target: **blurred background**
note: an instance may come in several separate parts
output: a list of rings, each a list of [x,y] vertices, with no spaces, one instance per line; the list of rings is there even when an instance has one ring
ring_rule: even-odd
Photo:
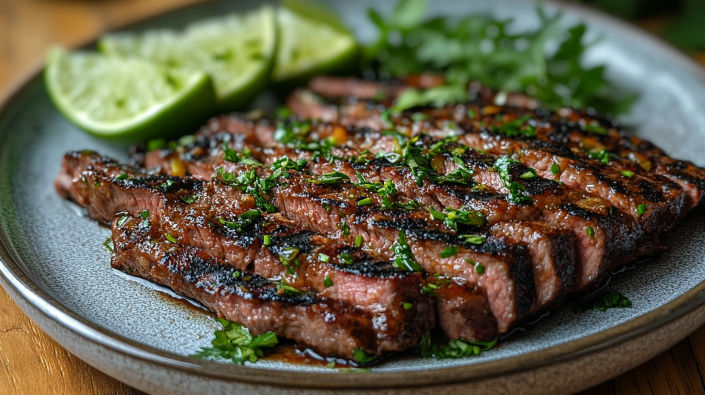
[[[93,39],[102,33],[167,10],[190,4],[209,0],[0,0],[0,97],[7,93],[9,89],[42,65],[46,48],[57,43],[71,48]],[[705,65],[705,0],[563,0],[599,9],[631,22],[652,33],[658,35],[685,51]]]
[[[0,0],[0,100],[16,86],[42,66],[47,47],[58,44],[68,47],[79,46],[94,39],[104,32],[116,29],[129,23],[182,6],[209,0]],[[17,307],[0,288],[0,394],[140,394],[134,390],[93,369],[66,351],[43,333]],[[670,42],[705,66],[705,0],[565,0],[608,12]],[[705,394],[705,328],[702,328],[670,350],[636,369],[590,390],[583,394]]]

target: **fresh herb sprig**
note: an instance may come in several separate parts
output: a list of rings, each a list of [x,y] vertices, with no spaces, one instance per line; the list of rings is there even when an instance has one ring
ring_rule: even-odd
[[[625,296],[618,292],[613,291],[594,296],[574,309],[574,311],[579,313],[592,310],[603,311],[613,308],[632,308],[632,302]]]
[[[581,23],[566,29],[561,22],[561,14],[547,15],[540,7],[537,11],[540,23],[538,28],[517,33],[512,19],[499,19],[486,15],[472,15],[460,19],[449,17],[425,18],[427,0],[400,0],[391,16],[384,18],[374,10],[369,11],[370,18],[379,31],[377,39],[365,51],[366,66],[378,72],[381,77],[398,77],[433,71],[445,74],[447,84],[426,90],[408,90],[397,99],[395,110],[399,111],[421,105],[442,105],[468,100],[466,84],[473,79],[493,89],[509,92],[523,92],[539,99],[544,107],[553,108],[565,106],[580,108],[592,107],[600,112],[612,114],[627,113],[636,95],[619,95],[618,89],[606,79],[604,65],[584,66],[584,55],[593,42],[585,41],[586,25]]]
[[[470,210],[468,211],[460,210],[449,208],[445,208],[444,212],[441,212],[435,209],[431,206],[428,207],[432,219],[442,221],[455,231],[458,231],[458,225],[460,224],[468,226],[478,227],[484,225],[486,221],[482,213]]]
[[[395,255],[393,266],[398,269],[416,272],[420,272],[424,270],[416,261],[409,245],[406,240],[406,235],[404,231],[400,229],[397,242],[392,247],[392,251]]]
[[[510,171],[510,166],[522,163],[506,156],[498,158],[495,162],[494,168],[498,173],[503,184],[509,191],[508,200],[516,204],[533,202],[532,199],[524,194],[525,188],[521,183],[513,181]],[[535,170],[531,169],[529,171],[523,174],[532,173],[532,178],[536,176]]]
[[[220,359],[229,360],[235,364],[242,364],[246,361],[253,363],[264,355],[264,349],[273,347],[279,344],[276,334],[271,331],[255,337],[252,336],[249,330],[238,323],[231,322],[224,319],[215,319],[222,325],[222,329],[214,332],[215,338],[211,341],[212,347],[203,348],[193,356],[202,359]]]

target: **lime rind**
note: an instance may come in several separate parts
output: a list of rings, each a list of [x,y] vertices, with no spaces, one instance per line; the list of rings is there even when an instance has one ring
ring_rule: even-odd
[[[250,100],[266,86],[276,50],[276,28],[275,9],[270,6],[264,6],[257,10],[246,14],[232,14],[191,24],[181,33],[168,30],[154,30],[141,33],[119,33],[106,36],[99,43],[99,47],[104,54],[126,57],[137,57],[152,61],[166,67],[197,71],[204,71],[211,76],[221,111],[236,109],[249,104]]]
[[[272,74],[272,80],[279,83],[286,82],[299,82],[317,74],[338,73],[357,68],[356,60],[359,53],[359,46],[353,36],[347,30],[343,30],[339,22],[332,24],[321,21],[323,10],[316,14],[312,14],[314,9],[308,2],[305,7],[280,7],[277,11],[277,21],[279,29],[279,39],[276,59]],[[299,2],[288,1],[285,5],[297,4]],[[309,18],[304,12],[314,16]],[[331,19],[332,23],[338,19]]]
[[[212,109],[215,99],[209,77],[206,73],[167,69],[139,59],[125,59],[105,57],[95,53],[83,52],[70,53],[58,48],[50,50],[45,75],[46,86],[52,101],[65,116],[84,130],[99,137],[133,140],[165,135],[175,135],[196,119],[202,120]]]

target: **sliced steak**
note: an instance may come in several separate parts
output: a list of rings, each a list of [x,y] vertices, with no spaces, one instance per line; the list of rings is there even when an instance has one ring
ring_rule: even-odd
[[[551,128],[540,119],[520,118],[510,108],[495,106],[479,106],[473,104],[437,109],[423,109],[416,112],[424,120],[412,120],[413,113],[408,111],[398,115],[384,114],[380,105],[365,107],[364,115],[347,113],[344,107],[337,110],[342,114],[336,119],[343,124],[380,130],[392,128],[412,134],[424,131],[440,138],[455,134],[460,135],[459,142],[495,155],[512,155],[523,164],[536,169],[540,176],[549,179],[557,179],[569,187],[579,189],[603,198],[633,217],[645,233],[655,235],[657,239],[668,234],[670,230],[685,214],[690,206],[688,195],[675,183],[663,177],[641,171],[636,172],[632,177],[625,177],[620,170],[602,163],[606,155],[601,152],[579,154],[555,141],[535,137],[546,134],[544,129]],[[326,104],[307,102],[305,106],[299,106],[301,117],[309,117],[308,109]],[[598,159],[584,158],[592,154],[599,155]],[[551,168],[558,171],[555,176]]]
[[[415,256],[423,268],[432,273],[447,273],[467,278],[472,284],[476,284],[485,291],[496,316],[500,332],[506,331],[516,320],[526,316],[536,307],[535,287],[531,273],[532,267],[531,258],[525,246],[516,244],[504,236],[498,237],[488,234],[490,241],[481,246],[464,242],[448,228],[436,223],[428,223],[428,213],[424,210],[380,210],[381,196],[346,182],[330,185],[320,184],[316,177],[308,176],[291,171],[285,186],[277,185],[271,192],[272,202],[285,217],[316,232],[349,245],[354,244],[359,234],[367,252],[377,260],[387,260],[395,258],[390,249],[397,239],[399,230],[405,230],[410,236],[409,241]],[[211,178],[216,170],[211,164],[209,172],[208,167],[193,161],[187,156],[181,160],[189,172],[200,178]],[[221,161],[220,176],[230,174],[231,178],[248,170],[245,165]],[[455,257],[440,259],[440,251],[455,244],[464,245],[460,254]],[[488,267],[487,275],[480,276],[465,262],[465,258],[482,262]],[[369,199],[369,205],[359,206],[358,201]],[[260,168],[261,176],[266,176],[268,170]]]
[[[113,267],[128,273],[171,288],[181,295],[197,300],[219,316],[245,325],[255,336],[271,331],[279,336],[292,339],[325,355],[334,355],[354,360],[356,348],[370,354],[383,355],[378,348],[374,321],[368,313],[348,304],[315,295],[281,293],[276,284],[256,274],[239,271],[234,267],[221,264],[198,248],[185,245],[174,245],[167,242],[152,243],[148,241],[137,245],[133,249],[116,252],[111,261]]]
[[[527,179],[523,177],[530,170],[517,162],[508,169],[513,181],[525,187],[523,194],[531,203],[512,204],[503,193],[509,192],[494,167],[496,159],[456,143],[447,144],[426,138],[418,141],[416,145],[429,151],[432,146],[436,153],[429,161],[430,165],[441,174],[447,175],[458,169],[460,161],[472,175],[477,185],[471,188],[453,183],[434,182],[425,177],[420,185],[408,167],[392,163],[385,159],[375,159],[375,155],[399,147],[398,136],[378,133],[368,129],[351,129],[333,125],[315,123],[308,126],[308,142],[331,138],[348,144],[330,150],[332,161],[307,149],[287,148],[276,142],[274,128],[263,122],[256,123],[235,117],[221,117],[213,120],[197,134],[197,142],[184,148],[180,154],[172,150],[154,151],[148,154],[146,164],[148,168],[168,168],[170,162],[179,161],[190,172],[201,178],[212,177],[216,168],[224,164],[221,146],[225,143],[236,149],[250,149],[255,157],[268,165],[284,156],[295,160],[308,159],[308,169],[317,175],[335,171],[342,172],[355,181],[360,173],[366,181],[383,183],[387,180],[393,181],[399,195],[436,209],[468,207],[483,213],[489,224],[517,220],[543,221],[566,232],[573,232],[578,241],[578,259],[576,272],[575,293],[597,284],[614,268],[631,261],[636,257],[649,255],[658,250],[658,242],[642,243],[643,234],[631,217],[622,213],[605,200],[538,177]],[[559,296],[565,292],[542,291],[544,284],[537,280],[537,288],[540,294]],[[570,290],[574,282],[561,283]],[[542,305],[550,300],[541,298]],[[278,130],[291,126],[279,126]]]
[[[421,274],[392,271],[388,263],[373,261],[358,251],[337,252],[329,263],[315,261],[317,257],[335,247],[330,241],[284,219],[278,214],[262,214],[256,211],[252,197],[239,190],[216,182],[152,175],[133,178],[134,173],[116,179],[105,176],[103,172],[116,173],[114,162],[106,161],[94,154],[86,154],[78,163],[88,164],[90,155],[96,160],[90,166],[93,170],[85,171],[75,178],[68,191],[73,200],[87,207],[91,217],[108,224],[110,213],[121,213],[115,227],[126,229],[121,242],[136,244],[142,241],[169,237],[171,241],[194,246],[223,262],[240,270],[248,269],[266,277],[281,277],[298,290],[319,292],[323,296],[354,304],[374,317],[381,351],[400,351],[416,344],[423,334],[433,327],[433,302],[421,293]],[[352,264],[335,263],[339,254],[347,254],[354,258]],[[403,308],[403,301],[414,305],[412,313]],[[256,217],[243,222],[242,215],[257,213]],[[139,221],[140,227],[126,228],[131,221]],[[75,161],[77,155],[69,155],[67,160]],[[119,171],[130,169],[118,166]]]

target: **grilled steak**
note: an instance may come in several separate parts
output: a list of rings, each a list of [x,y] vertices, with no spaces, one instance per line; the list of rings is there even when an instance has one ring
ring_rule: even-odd
[[[435,182],[425,176],[420,186],[410,169],[373,156],[399,144],[396,136],[376,133],[368,129],[352,130],[338,126],[315,124],[309,126],[313,139],[330,138],[346,141],[350,145],[330,150],[332,161],[309,150],[287,148],[274,141],[275,129],[262,123],[253,123],[239,118],[221,117],[210,122],[208,126],[199,132],[198,139],[179,154],[171,150],[154,151],[146,155],[146,168],[160,168],[169,173],[171,162],[181,163],[180,167],[201,178],[211,177],[216,169],[224,163],[221,147],[224,142],[238,149],[250,149],[255,157],[268,164],[284,156],[294,160],[309,159],[308,169],[317,174],[323,174],[335,171],[342,172],[354,180],[361,178],[369,182],[393,181],[400,196],[440,210],[446,207],[457,209],[465,207],[482,212],[489,224],[518,220],[539,220],[568,232],[574,233],[578,241],[578,261],[571,263],[563,260],[564,267],[568,268],[569,281],[539,281],[546,266],[534,262],[540,306],[570,290],[579,291],[596,284],[613,268],[633,259],[634,255],[641,256],[652,254],[659,243],[639,243],[643,235],[633,220],[616,209],[603,199],[536,177],[528,179],[521,177],[530,170],[517,163],[508,167],[508,175],[525,189],[523,193],[532,203],[513,204],[499,191],[509,192],[494,167],[495,159],[456,143],[444,144],[426,139],[416,143],[418,147],[432,148],[438,153],[429,161],[440,174],[449,175],[458,170],[458,160],[474,178],[474,188],[446,182]],[[575,289],[572,275],[576,270]],[[565,258],[573,258],[575,254],[567,254]],[[530,238],[526,243],[533,244]],[[541,256],[553,256],[545,253]]]
[[[240,270],[248,269],[266,277],[283,277],[283,281],[296,289],[316,291],[320,296],[344,301],[370,313],[375,320],[380,352],[399,351],[416,344],[422,335],[434,326],[433,302],[421,293],[421,276],[417,273],[398,272],[385,262],[374,262],[359,251],[341,250],[329,241],[282,218],[277,214],[261,214],[254,209],[253,198],[234,188],[216,183],[183,178],[136,174],[125,167],[91,153],[77,153],[67,155],[61,180],[69,179],[69,174],[80,174],[67,186],[61,185],[60,189],[78,203],[87,207],[91,216],[104,223],[109,222],[108,216],[120,213],[116,228],[120,228],[130,221],[139,220],[142,226],[123,234],[122,243],[138,244],[154,232],[159,232],[153,239],[164,239],[167,235],[175,242],[194,246],[223,262]],[[88,170],[81,173],[69,163],[82,163]],[[321,254],[331,257],[328,263],[315,260]],[[353,263],[341,262],[339,256],[349,256]],[[410,303],[414,308],[404,310],[403,303]],[[242,218],[257,212],[256,218]],[[269,245],[265,245],[265,234],[269,239]],[[105,174],[119,174],[111,178]]]
[[[330,120],[338,120],[345,124],[370,127],[377,130],[387,129],[391,126],[401,130],[424,131],[443,138],[450,133],[459,134],[459,141],[471,147],[484,150],[494,155],[510,155],[521,152],[515,157],[524,164],[537,170],[540,176],[551,179],[555,178],[570,187],[580,189],[608,200],[615,206],[632,215],[646,233],[655,234],[657,238],[666,234],[700,198],[698,193],[687,194],[675,183],[660,175],[648,173],[645,169],[628,164],[629,158],[622,159],[587,140],[576,144],[580,147],[571,147],[555,129],[553,124],[544,120],[545,115],[551,113],[540,111],[517,110],[512,108],[472,103],[448,108],[419,110],[423,120],[413,121],[410,113],[381,117],[380,106],[367,104],[362,111],[357,104],[335,106],[338,116],[326,116]],[[304,118],[334,109],[321,110],[320,106],[330,106],[330,102],[310,92],[292,98],[288,103]],[[587,128],[592,135],[609,134],[605,128],[599,129],[591,121]],[[631,175],[626,177],[620,168],[630,168]],[[695,172],[694,167],[689,167],[690,178]],[[697,184],[690,183],[691,189],[697,189]],[[682,180],[687,177],[682,174],[676,178]],[[295,102],[301,98],[306,102]]]
[[[290,338],[325,355],[335,355],[354,360],[354,350],[359,348],[367,353],[379,355],[377,332],[372,317],[367,313],[349,304],[319,296],[302,293],[282,293],[277,285],[256,274],[239,271],[234,267],[221,264],[198,248],[180,244],[175,246],[163,239],[156,243],[146,240],[130,249],[116,251],[111,261],[112,267],[171,288],[180,294],[197,300],[219,316],[244,325],[255,335],[271,331],[282,337]],[[122,230],[114,229],[118,241]]]
[[[529,314],[536,306],[535,287],[531,273],[532,263],[526,247],[514,243],[504,235],[486,234],[487,241],[480,246],[465,242],[446,226],[428,220],[428,212],[421,210],[379,210],[380,196],[346,182],[329,185],[322,184],[314,177],[292,174],[287,180],[286,187],[276,186],[271,191],[273,203],[285,217],[331,239],[339,239],[348,244],[354,243],[359,235],[368,252],[376,259],[385,260],[393,259],[395,255],[390,249],[398,239],[399,229],[410,235],[409,243],[419,264],[431,273],[445,273],[465,278],[485,290],[501,332],[505,332],[517,320]],[[246,170],[243,165],[226,162],[221,165],[222,175],[239,174]],[[440,258],[440,252],[450,245],[465,246],[458,255],[447,258]],[[478,276],[474,268],[466,263],[466,258],[473,262],[480,262],[488,268],[486,274]],[[213,177],[215,168],[208,173],[202,168],[196,175],[203,178]],[[192,169],[191,162],[184,161],[183,168]],[[361,206],[359,202],[369,199],[369,203]]]

